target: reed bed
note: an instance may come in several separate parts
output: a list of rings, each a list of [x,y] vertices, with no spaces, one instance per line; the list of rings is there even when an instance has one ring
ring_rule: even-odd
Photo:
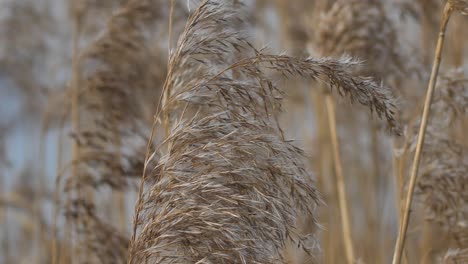
[[[249,0],[132,0],[110,1],[7,0],[0,3],[0,37],[4,44],[0,49],[0,223],[0,263],[299,263],[468,263],[468,191],[467,128],[468,84],[466,56],[468,2],[464,0],[406,1],[359,0],[275,1]]]

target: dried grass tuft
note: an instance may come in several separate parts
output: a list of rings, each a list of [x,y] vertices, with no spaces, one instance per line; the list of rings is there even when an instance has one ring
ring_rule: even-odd
[[[427,130],[427,137],[424,148],[420,177],[417,187],[417,191],[425,206],[428,220],[438,223],[456,240],[464,240],[459,238],[467,235],[468,203],[468,161],[466,141],[450,132],[460,130],[462,123],[467,121],[468,99],[468,81],[461,70],[454,70],[441,77],[437,87],[437,91],[432,108],[433,116]],[[459,246],[468,247],[466,241]]]
[[[97,215],[96,209],[93,203],[83,199],[84,200],[75,199],[66,214],[67,219],[73,223],[74,231],[81,236],[86,237],[86,243],[77,243],[77,257],[76,261],[79,263],[126,263],[129,238],[121,234],[121,232],[102,220]]]
[[[147,261],[161,263],[268,263],[281,261],[280,250],[287,239],[292,239],[297,215],[303,211],[313,219],[313,211],[319,201],[318,194],[310,183],[310,176],[304,168],[302,151],[285,139],[276,118],[281,111],[282,93],[269,76],[269,72],[279,72],[286,77],[297,76],[323,82],[331,88],[336,88],[340,94],[364,105],[386,120],[392,130],[399,131],[394,115],[394,104],[386,89],[367,78],[353,76],[352,71],[360,63],[348,57],[337,60],[330,59],[296,58],[283,55],[271,55],[262,50],[255,49],[246,39],[244,31],[246,26],[241,7],[236,1],[213,1],[207,0],[202,2],[190,17],[170,60],[160,115],[167,128],[168,135],[162,146],[149,157],[158,157],[157,166],[148,166],[148,173],[144,175],[140,198],[136,207],[135,228],[130,254],[130,264]],[[305,237],[295,242],[307,249]]]
[[[448,0],[448,1],[451,5],[451,7],[460,12],[463,14],[467,15],[468,13],[468,1],[466,0]]]
[[[463,263],[468,262],[468,249],[460,250],[462,249],[449,249],[443,259],[443,264],[452,264]]]
[[[117,229],[107,226],[108,222],[96,214],[92,194],[104,187],[109,187],[114,191],[125,191],[130,186],[135,185],[135,179],[141,176],[143,167],[143,160],[149,127],[148,115],[150,102],[158,97],[166,69],[164,50],[152,43],[165,31],[162,21],[168,20],[163,6],[159,0],[131,0],[119,8],[109,19],[104,32],[82,52],[76,62],[79,66],[77,110],[79,127],[73,131],[73,137],[79,149],[78,154],[72,162],[76,173],[65,179],[65,191],[69,196],[65,208],[68,222],[72,224],[78,247],[83,249],[79,262],[104,263],[123,263],[126,259],[126,255],[128,239],[124,239]]]
[[[365,60],[365,65],[359,72],[364,75],[375,76],[382,80],[388,81],[393,78],[400,77],[404,71],[405,64],[398,48],[399,45],[396,31],[392,23],[388,17],[383,5],[380,1],[370,0],[338,0],[325,12],[321,13],[317,19],[317,28],[314,27],[313,50],[322,56],[340,56],[345,53]]]

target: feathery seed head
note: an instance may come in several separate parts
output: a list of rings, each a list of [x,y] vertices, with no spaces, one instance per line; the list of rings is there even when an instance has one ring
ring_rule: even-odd
[[[365,65],[360,69],[362,74],[374,76],[382,80],[387,80],[394,75],[401,75],[403,63],[396,48],[398,46],[395,29],[387,16],[383,6],[380,1],[364,0],[338,0],[332,5],[330,9],[318,17],[318,28],[314,30],[314,35],[312,44],[313,50],[322,56],[340,56],[347,54],[365,60]]]
[[[301,211],[312,216],[319,199],[302,161],[302,151],[286,140],[276,118],[281,111],[282,91],[272,82],[269,72],[279,72],[286,77],[297,76],[323,82],[331,88],[336,88],[341,95],[346,96],[368,107],[387,120],[392,129],[397,130],[397,123],[394,118],[394,104],[387,91],[368,78],[356,77],[351,70],[360,63],[350,58],[332,59],[297,58],[284,55],[272,55],[254,48],[245,37],[246,24],[239,11],[239,4],[228,0],[219,1],[204,0],[190,17],[170,59],[168,74],[165,83],[161,113],[168,127],[168,134],[163,147],[153,154],[160,153],[158,162],[144,178],[142,197],[138,202],[136,214],[138,233],[131,249],[132,263],[146,260],[161,263],[265,263],[278,262],[281,258],[280,250],[287,239],[293,237],[295,219]],[[304,246],[305,237],[296,242]]]
[[[421,171],[417,190],[425,205],[427,212],[427,218],[440,224],[445,228],[458,240],[460,236],[467,237],[468,203],[468,162],[467,148],[465,144],[450,134],[450,130],[456,130],[457,123],[466,122],[466,115],[468,108],[468,81],[460,70],[455,70],[441,77],[438,83],[437,91],[432,108],[433,113],[431,122],[427,129],[427,136],[425,142]]]
[[[468,1],[466,0],[448,0],[449,4],[450,2],[451,7],[465,15],[468,15]]]

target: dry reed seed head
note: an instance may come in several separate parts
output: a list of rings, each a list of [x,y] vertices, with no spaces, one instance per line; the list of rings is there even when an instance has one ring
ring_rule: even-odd
[[[314,8],[319,12],[325,12],[329,10],[333,4],[337,2],[337,0],[316,0],[314,4]]]
[[[360,71],[361,74],[374,76],[382,80],[388,81],[393,78],[401,78],[405,71],[402,56],[397,48],[399,46],[394,26],[388,17],[382,3],[378,1],[362,0],[338,0],[333,4],[329,10],[318,16],[317,27],[313,32],[314,35],[312,45],[314,52],[323,56],[332,56],[336,57],[346,54],[360,58],[366,62]]]
[[[276,118],[281,109],[281,92],[269,78],[268,73],[274,71],[282,73],[285,77],[298,76],[324,82],[344,95],[365,105],[387,120],[392,129],[397,130],[392,99],[386,90],[368,78],[356,77],[350,71],[360,63],[349,58],[339,60],[304,58],[265,54],[263,50],[256,50],[244,37],[245,24],[237,7],[230,1],[203,1],[188,20],[186,27],[170,60],[162,111],[169,124],[169,134],[165,142],[167,151],[162,153],[153,174],[146,175],[146,184],[137,206],[137,219],[138,235],[131,250],[132,262],[145,260],[161,263],[266,263],[277,262],[281,258],[279,250],[294,231],[293,225],[299,212],[306,212],[311,215],[318,201],[318,196],[302,163],[302,152],[285,140]]]
[[[283,55],[273,55],[263,54],[262,51],[255,51],[256,54],[252,57],[246,58],[230,66],[240,71],[239,73],[247,76],[254,76],[262,73],[261,68],[280,72],[284,77],[297,76],[323,82],[332,89],[336,88],[340,95],[348,97],[353,102],[357,102],[369,108],[371,112],[376,112],[378,116],[385,120],[390,131],[395,134],[401,134],[401,129],[395,117],[396,108],[395,101],[390,92],[386,87],[379,85],[370,78],[362,77],[357,77],[353,75],[353,69],[359,66],[361,63],[349,57],[344,57],[338,60],[327,58],[318,59],[310,58],[296,58]],[[229,84],[224,89],[228,87],[234,85],[239,89],[243,89],[245,82],[237,82],[228,76],[222,78],[223,82],[219,83],[218,80],[210,80],[206,87],[202,84],[197,84],[193,87],[188,86],[184,86],[185,91],[192,89],[209,89],[201,93],[205,95],[212,87],[211,81],[214,86],[220,86],[220,84]],[[277,111],[281,109],[277,102],[281,98],[273,96],[271,103],[263,106],[268,113],[268,106]],[[256,89],[263,93],[267,92],[266,96],[270,96],[271,91],[273,91],[277,91],[270,81],[265,83],[270,91],[264,89]],[[250,102],[255,106],[256,102],[253,99],[261,99],[266,94],[257,94],[256,97],[249,98]],[[210,97],[206,96],[199,99],[197,107],[201,107]],[[194,93],[186,96],[182,98],[178,95],[180,99],[195,101]],[[236,99],[223,98],[235,104]],[[250,85],[258,86],[263,83],[254,83]],[[269,80],[262,77],[261,82]],[[242,109],[246,110],[244,106]]]
[[[443,264],[451,264],[464,263],[468,262],[468,248],[464,248],[466,249],[449,249],[443,258]]]
[[[190,17],[186,27],[178,41],[177,46],[170,59],[168,77],[166,81],[164,89],[163,106],[170,105],[169,99],[181,89],[190,89],[193,87],[204,87],[203,83],[217,72],[223,71],[225,67],[236,62],[239,59],[240,53],[250,47],[242,32],[238,32],[244,22],[245,17],[240,15],[236,16],[215,9],[222,3],[202,3],[200,8]],[[230,4],[236,8],[240,8],[241,4],[237,0]],[[179,113],[168,113],[168,115],[179,115]],[[232,54],[226,53],[231,49],[233,50]],[[226,15],[226,17],[221,17],[220,13]],[[227,20],[231,23],[227,25]]]
[[[79,97],[80,129],[72,135],[80,150],[78,156],[72,162],[76,169],[77,174],[67,178],[65,182],[65,191],[69,197],[66,209],[72,217],[67,217],[68,221],[76,223],[72,226],[78,240],[83,246],[82,262],[103,263],[124,263],[126,260],[127,240],[106,222],[96,217],[93,200],[83,200],[78,193],[86,194],[107,186],[114,190],[124,190],[135,183],[134,179],[141,177],[150,128],[144,114],[147,107],[153,104],[149,102],[156,98],[162,85],[162,74],[165,74],[166,57],[165,52],[152,42],[165,34],[165,23],[168,19],[161,1],[139,0],[132,0],[113,13],[104,32],[81,53],[78,62],[80,64]],[[94,253],[89,256],[88,251]]]
[[[13,81],[15,85],[15,89],[21,93],[21,97],[25,100],[24,107],[25,112],[36,113],[41,111],[43,91],[51,85],[50,78],[45,78],[42,72],[36,69],[50,66],[50,60],[48,56],[52,52],[49,37],[55,29],[53,20],[49,15],[44,15],[41,11],[41,4],[34,1],[18,1],[8,0],[0,2],[2,11],[0,27],[0,36],[2,39],[2,44],[0,48],[0,57],[2,78]]]
[[[99,37],[99,35],[106,26],[106,22],[113,12],[118,9],[129,0],[78,0],[76,1],[70,1],[69,6],[70,20],[76,20],[77,23],[81,32],[81,37],[80,44],[87,45]]]
[[[466,122],[467,118],[466,114],[468,109],[468,81],[461,70],[454,70],[442,76],[437,84],[436,93],[432,107],[432,116],[430,124],[427,130],[419,182],[417,187],[417,191],[425,205],[428,219],[439,223],[453,235],[456,241],[468,236],[468,177],[466,173],[468,170],[467,145],[449,133],[456,130],[457,123]],[[467,240],[464,245],[468,245]]]
[[[239,9],[232,1],[203,1],[190,18],[171,59],[166,87],[166,95],[162,111],[171,121],[170,134],[166,141],[169,149],[162,156],[149,179],[154,182],[145,189],[138,223],[140,231],[132,251],[135,255],[134,261],[146,260],[161,263],[265,263],[278,262],[281,258],[279,250],[291,235],[298,210],[311,214],[318,200],[316,192],[308,182],[308,177],[301,160],[301,151],[285,141],[275,119],[275,115],[280,109],[280,93],[259,66],[268,57],[247,53],[252,49],[240,29],[244,28]]]
[[[464,249],[468,249],[468,230],[466,222],[465,221],[465,226],[462,228],[457,228],[459,229],[455,231],[457,232],[452,235],[454,235],[454,239],[456,242],[457,247]]]
[[[68,206],[65,216],[74,226],[74,235],[78,238],[76,247],[81,256],[78,261],[78,263],[87,263],[91,264],[96,263],[126,263],[128,244],[129,239],[126,237],[120,234],[120,232],[101,220],[97,215],[94,204],[82,199],[75,199],[70,206]]]
[[[448,1],[453,9],[458,11],[465,15],[468,15],[468,1],[466,0],[448,0]]]
[[[426,208],[427,218],[440,224],[449,231],[452,235],[456,235],[462,230],[466,230],[468,215],[468,178],[465,173],[468,169],[468,162],[466,148],[451,140],[447,138],[439,138],[431,140],[425,144],[424,158],[417,189],[418,193],[422,199]],[[437,137],[437,134],[427,133],[431,137]]]
[[[299,159],[300,151],[292,145],[287,145],[277,134],[262,132],[272,130],[270,126],[260,124],[257,119],[245,120],[241,116],[239,121],[218,114],[193,121],[187,124],[182,123],[173,132],[169,139],[173,144],[169,154],[163,157],[159,165],[161,173],[153,176],[159,179],[148,191],[142,223],[142,229],[136,245],[142,247],[140,254],[152,261],[160,263],[169,263],[173,261],[183,263],[267,263],[280,261],[278,251],[290,234],[297,208],[313,210],[317,193],[306,181],[305,172]]]
[[[392,134],[401,135],[401,129],[395,117],[396,107],[395,99],[392,96],[390,90],[382,85],[377,84],[372,78],[362,77],[358,77],[354,75],[354,69],[360,66],[360,62],[349,57],[343,57],[339,60],[327,58],[318,59],[310,58],[296,58],[285,56],[278,56],[264,55],[260,54],[254,61],[264,63],[266,68],[278,71],[282,73],[286,76],[291,75],[297,75],[314,80],[320,81],[328,85],[331,89],[336,88],[340,95],[348,97],[352,102],[356,102],[368,108],[372,113],[376,112],[378,116],[386,121],[388,129]]]
[[[83,151],[76,163],[80,166],[81,182],[68,181],[66,191],[86,185],[97,187],[104,185],[108,185],[115,189],[123,189],[130,183],[129,179],[140,177],[143,166],[142,154],[145,150],[149,128],[144,113],[151,100],[158,97],[158,89],[154,88],[162,85],[162,74],[165,74],[164,52],[158,48],[150,48],[155,38],[160,36],[164,30],[161,21],[168,19],[163,15],[164,9],[159,1],[141,0],[135,0],[129,2],[112,15],[109,20],[106,31],[81,54],[80,60],[83,70],[81,83],[80,108],[81,123],[83,127],[74,137]]]
[[[377,1],[353,0],[351,1],[336,1],[327,12],[321,14],[318,20],[318,29],[314,32],[314,36],[311,43],[314,51],[323,56],[342,56],[342,54],[349,54],[365,60],[365,65],[358,69],[354,68],[359,74],[376,76],[377,79],[388,81],[395,81],[403,76],[404,72],[402,69],[402,59],[400,53],[396,50],[397,44],[395,29],[387,17],[384,9],[381,3]],[[374,87],[371,89],[367,89],[362,95],[374,93],[376,97],[380,97],[376,101],[382,102],[382,107],[385,104],[390,111],[388,116],[394,116],[396,109],[395,102],[392,98],[390,90],[385,87]],[[388,127],[397,134],[402,134],[393,117],[387,119]],[[373,109],[372,105],[364,103],[364,105],[369,106]],[[330,27],[331,23],[335,26]]]
[[[457,120],[462,120],[466,119],[466,114],[468,111],[468,79],[464,69],[453,69],[442,75],[439,79],[437,85],[437,91],[436,91],[432,106],[433,118],[437,123],[430,127],[442,131],[442,129],[446,129]]]

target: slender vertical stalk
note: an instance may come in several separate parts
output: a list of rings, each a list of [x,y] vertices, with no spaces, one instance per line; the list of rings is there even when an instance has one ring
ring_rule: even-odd
[[[338,197],[341,220],[343,232],[344,243],[347,261],[349,263],[354,263],[355,258],[354,255],[353,245],[351,233],[351,227],[349,213],[349,206],[347,202],[346,190],[345,185],[345,181],[343,173],[342,162],[340,153],[339,142],[337,133],[336,120],[336,115],[335,106],[332,96],[327,94],[325,97],[328,114],[331,137],[332,148],[334,160],[334,164],[336,177],[336,181],[338,192]]]
[[[35,200],[33,202],[33,219],[35,223],[35,227],[33,233],[33,239],[35,247],[38,252],[35,253],[38,259],[42,259],[43,253],[42,247],[44,246],[42,242],[43,238],[41,238],[44,228],[43,223],[41,220],[42,207],[43,205],[42,194],[47,192],[46,188],[45,169],[44,165],[45,163],[45,157],[47,156],[45,144],[46,138],[45,132],[42,128],[39,138],[38,155],[39,164],[37,165],[39,173],[36,175],[37,179],[37,188],[35,196]]]
[[[431,23],[431,13],[432,15],[431,5],[426,3],[426,0],[419,0],[419,4],[422,8],[421,25],[421,34],[420,38],[421,42],[421,47],[424,65],[429,65],[431,61],[431,50],[434,49],[432,39],[434,38],[432,29],[433,27],[433,23]]]
[[[127,212],[126,210],[125,199],[125,193],[120,191],[118,191],[113,193],[113,197],[114,207],[115,208],[117,212],[117,216],[120,230],[125,231],[127,226],[126,223]],[[117,157],[116,157],[119,163],[123,162],[122,161],[122,140],[120,136],[118,124],[117,125],[114,119],[113,121],[111,121],[113,124],[115,135],[114,133],[115,141],[114,143],[117,149]]]
[[[331,150],[329,146],[330,138],[329,128],[325,105],[324,94],[321,90],[310,90],[310,95],[316,122],[316,140],[317,144],[313,144],[316,149],[317,153],[321,153],[317,159],[313,159],[313,167],[317,174],[317,186],[329,205],[334,203],[333,196],[330,197],[329,184],[331,174],[333,169],[332,162],[332,157]],[[320,211],[320,219],[325,223],[327,223],[330,228],[325,228],[321,234],[321,245],[323,248],[323,263],[334,263],[329,259],[334,257],[334,252],[335,248],[333,245],[334,240],[332,233],[336,230],[332,226],[333,222],[330,216],[334,206],[322,207]],[[332,194],[337,192],[331,191]]]
[[[171,0],[170,7],[169,21],[168,38],[168,51],[169,57],[170,59],[171,51],[172,41],[173,23],[173,16],[174,12],[175,2],[174,0]],[[169,61],[168,59],[168,63],[169,65]]]
[[[2,249],[2,257],[0,257],[0,261],[4,261],[4,263],[9,263],[10,259],[10,255],[9,244],[10,241],[9,236],[8,212],[8,207],[6,206],[0,206],[0,224],[2,227],[2,232],[1,234],[3,238],[3,241],[1,241],[0,246]],[[5,186],[5,182],[4,177],[2,173],[0,173],[0,193],[5,194],[7,193],[7,190]]]
[[[79,102],[79,62],[78,45],[80,36],[81,28],[81,14],[75,14],[74,28],[73,35],[73,53],[72,70],[71,93],[71,114],[72,128],[74,133],[78,133],[80,125]],[[76,141],[72,141],[72,158],[74,159],[79,156],[79,147]],[[73,166],[72,172],[75,176],[76,166]],[[79,11],[76,12],[79,13]]]
[[[81,33],[81,26],[83,11],[79,6],[79,2],[77,3],[73,3],[74,12],[73,39],[73,56],[72,67],[71,90],[71,102],[70,109],[72,128],[73,133],[78,134],[80,127],[79,99],[79,89],[80,75],[79,50],[79,41]],[[73,178],[77,181],[78,173],[76,165],[74,165],[76,160],[79,158],[80,152],[79,146],[75,139],[72,142],[72,163],[71,174]],[[74,249],[73,236],[71,236],[71,259],[74,260]],[[73,226],[67,225],[68,230],[65,232],[70,232]]]
[[[405,203],[403,214],[403,218],[400,224],[399,232],[396,243],[393,259],[393,264],[400,264],[403,250],[408,226],[413,194],[415,189],[420,160],[421,155],[424,142],[424,139],[430,112],[430,107],[431,105],[441,61],[446,29],[452,12],[452,5],[448,2],[444,7],[435,54],[434,62],[426,96],[418,137],[415,154],[413,161]]]
[[[434,236],[433,229],[434,228],[430,225],[433,224],[428,221],[425,221],[423,227],[422,242],[421,242],[419,258],[419,260],[420,258],[422,263],[428,263],[434,249],[433,246]]]
[[[0,226],[2,227],[0,230],[0,237],[2,237],[0,244],[1,251],[0,262],[5,263],[9,263],[10,261],[9,254],[10,256],[10,249],[9,251],[10,245],[9,233],[8,212],[8,206],[0,205]],[[4,166],[6,162],[4,160],[0,160],[0,168],[3,169],[0,173],[0,194],[5,195],[8,190],[6,184],[6,177],[3,173],[5,170]],[[2,150],[7,147],[5,145],[6,139],[6,130],[2,130],[5,128],[0,127],[0,135],[3,139],[0,139],[0,151],[4,151]]]
[[[171,0],[170,7],[169,21],[168,38],[168,51],[169,57],[168,55],[167,69],[171,68],[170,67],[171,55],[171,45],[173,26],[173,19],[174,7],[175,3],[174,0]],[[165,131],[165,136],[167,137],[170,133],[170,126],[169,117],[168,115],[164,115],[163,124]],[[166,83],[164,87],[167,88],[163,90],[163,103],[166,103],[169,98],[171,94],[170,86],[166,87]]]
[[[288,18],[290,18],[290,15],[288,9],[289,4],[287,1],[281,0],[277,0],[276,3],[279,16],[281,20],[280,27],[280,35],[281,35],[280,39],[280,43],[282,47],[286,47],[290,46],[288,40],[290,39],[288,36]]]
[[[60,202],[59,199],[59,194],[60,190],[58,181],[56,181],[54,193],[54,208],[53,217],[52,230],[53,234],[52,239],[51,248],[52,264],[57,264],[59,259],[58,240],[58,222]],[[59,133],[58,143],[57,150],[57,158],[56,175],[59,175],[62,169],[63,157],[63,129],[61,129]],[[63,128],[63,123],[62,126]]]
[[[380,243],[376,243],[376,241],[382,241],[379,239],[382,221],[380,221],[378,212],[379,200],[379,195],[380,180],[385,178],[381,174],[382,169],[381,168],[382,161],[380,155],[381,150],[380,145],[382,141],[379,134],[379,130],[376,121],[371,119],[369,122],[369,131],[371,135],[370,149],[371,157],[371,163],[370,174],[366,172],[366,176],[360,186],[367,186],[368,190],[363,193],[365,208],[366,221],[370,234],[365,237],[366,247],[371,250],[366,250],[365,254],[368,254],[366,259],[375,259],[376,262],[381,263],[380,258],[379,252],[381,248]],[[366,171],[366,169],[362,167],[361,171]],[[355,122],[354,125],[359,124]]]

